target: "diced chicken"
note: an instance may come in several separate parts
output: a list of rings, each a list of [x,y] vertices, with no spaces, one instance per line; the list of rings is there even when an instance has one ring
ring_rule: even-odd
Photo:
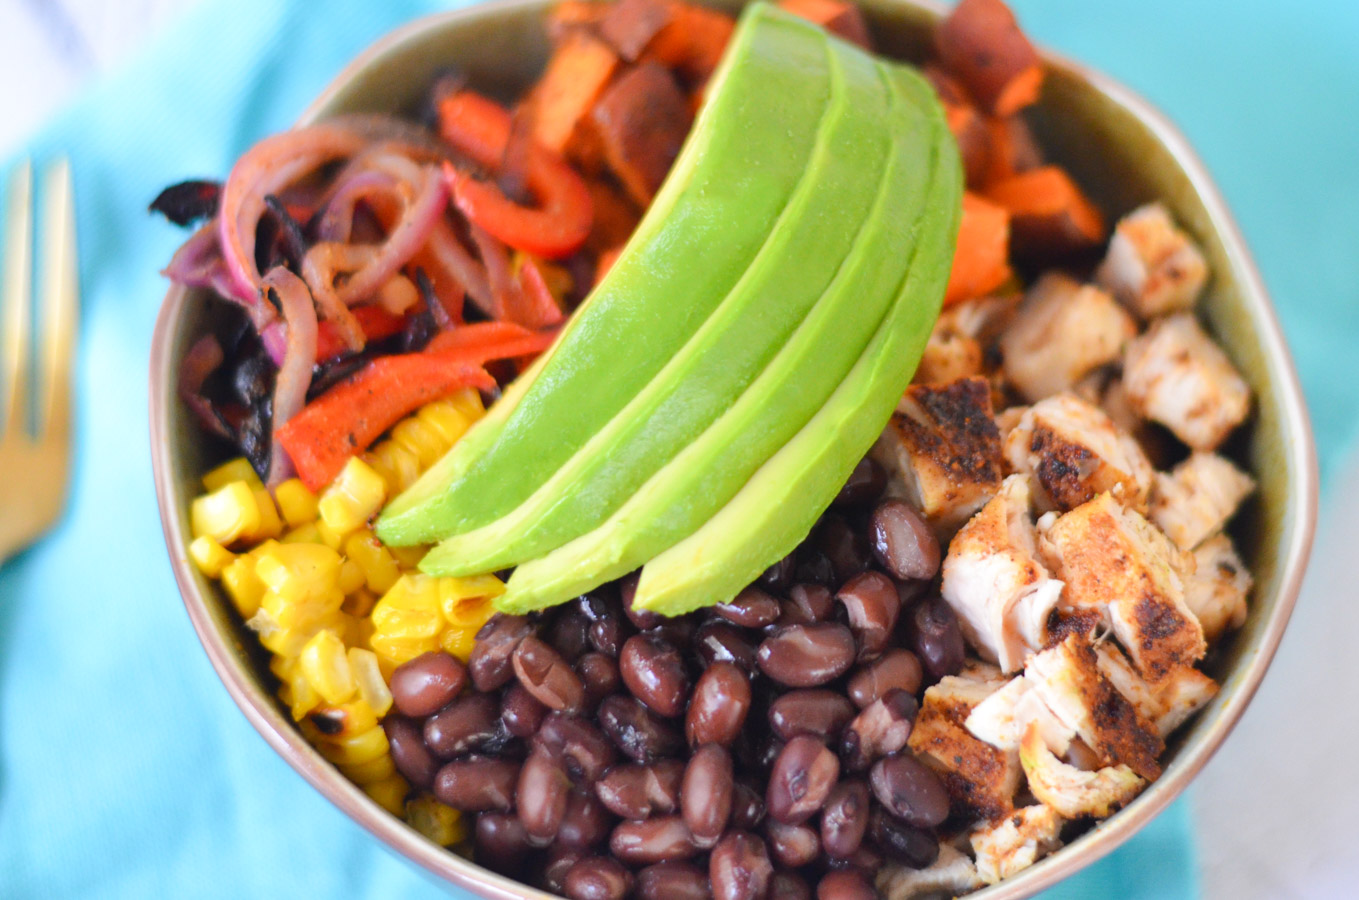
[[[1226,631],[1240,627],[1245,621],[1247,614],[1247,599],[1253,583],[1250,573],[1237,554],[1227,534],[1218,534],[1199,545],[1194,552],[1197,567],[1194,574],[1185,579],[1185,603],[1199,621],[1209,642],[1214,641]]]
[[[1039,509],[1070,510],[1107,490],[1133,508],[1144,508],[1154,474],[1150,463],[1133,437],[1117,429],[1111,419],[1097,407],[1065,392],[1042,400],[1029,407],[1006,437],[1002,451],[1011,470],[1031,475],[1038,486],[1035,499]]]
[[[1194,450],[1208,451],[1215,449],[1247,416],[1250,406],[1250,389],[1225,354],[1202,329],[1190,313],[1179,313],[1154,321],[1144,334],[1129,343],[1124,356],[1124,388],[1132,408],[1141,416],[1163,424]]]
[[[1162,739],[1167,737],[1181,724],[1216,695],[1219,687],[1211,678],[1194,668],[1183,668],[1154,686],[1145,681],[1117,647],[1109,643],[1102,643],[1095,649],[1100,670],[1118,692],[1130,702],[1144,720],[1151,722]]]
[[[1019,783],[1018,754],[995,748],[973,736],[964,725],[973,708],[1002,685],[992,681],[985,682],[948,675],[926,691],[908,741],[909,748],[940,775],[950,795],[952,813],[964,820],[995,819],[1009,812]]]
[[[1139,208],[1119,221],[1111,238],[1106,256],[1095,274],[1097,282],[1143,319],[1193,307],[1207,279],[1208,269],[1203,255],[1188,235],[1177,227],[1164,207],[1157,202]]]
[[[908,499],[942,535],[950,535],[994,495],[1001,482],[1001,448],[992,410],[990,388],[984,378],[966,378],[946,384],[913,385],[907,389],[889,423],[872,450],[872,455],[889,473],[888,494]]]
[[[982,296],[952,305],[943,310],[938,320],[939,324],[954,333],[974,339],[986,349],[998,339],[1011,322],[1022,298],[1019,294]]]
[[[1029,480],[1025,475],[1007,477],[998,494],[961,529],[950,545],[942,569],[941,595],[957,613],[965,636],[984,659],[996,662],[1006,674],[1022,668],[1028,654],[1042,648],[1046,642],[1046,621],[1061,594],[1062,586],[1037,559],[1036,532],[1030,517]]]
[[[1071,388],[1093,369],[1118,360],[1126,342],[1137,334],[1136,322],[1108,293],[1092,285],[1084,285],[1065,275],[1056,272],[1044,275],[1029,291],[1014,320],[1001,339],[1004,370],[1011,383],[1031,402]]]
[[[1006,816],[1000,823],[974,833],[970,838],[976,857],[975,865],[979,876],[986,884],[993,884],[1026,868],[1044,856],[1061,846],[1060,833],[1065,820],[1054,810],[1042,803],[1021,808]]]
[[[955,897],[969,892],[983,885],[973,861],[961,851],[946,843],[941,843],[937,860],[927,868],[917,870],[895,865],[884,866],[878,873],[876,889],[887,900],[913,900],[924,897]]]
[[[1066,818],[1074,819],[1084,816],[1105,817],[1137,795],[1145,785],[1144,780],[1124,764],[1091,771],[1083,770],[1059,760],[1043,743],[1037,728],[1029,728],[1021,743],[1020,758],[1030,791],[1035,798]]]
[[[1199,452],[1193,454],[1168,473],[1156,473],[1150,505],[1150,518],[1182,550],[1192,550],[1209,537],[1221,531],[1243,500],[1254,490],[1255,482],[1250,476],[1219,455]]]
[[[1011,752],[1017,752],[1026,728],[1032,723],[1038,726],[1045,744],[1059,755],[1066,753],[1075,735],[1074,729],[1061,722],[1022,675],[1013,678],[1001,688],[977,704],[965,721],[965,726],[974,736],[999,749]]]
[[[976,340],[947,328],[937,322],[924,348],[921,359],[913,378],[913,383],[921,384],[944,383],[982,374],[984,358],[981,344]]]
[[[1156,684],[1182,667],[1191,666],[1207,652],[1202,628],[1185,603],[1182,576],[1193,572],[1194,558],[1176,548],[1165,535],[1135,511],[1128,510],[1106,493],[1057,518],[1043,535],[1043,546],[1058,577],[1064,582],[1063,608],[1099,610],[1119,641],[1128,650],[1144,678]]]

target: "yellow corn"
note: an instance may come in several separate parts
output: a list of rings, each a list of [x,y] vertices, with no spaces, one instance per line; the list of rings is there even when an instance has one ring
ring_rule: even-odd
[[[352,593],[347,593],[342,607],[342,611],[351,616],[366,621],[378,597],[365,587],[361,587]]]
[[[427,545],[414,545],[403,547],[386,547],[388,551],[402,568],[409,571],[418,569],[419,564],[429,549]]]
[[[379,717],[384,716],[392,706],[393,698],[380,670],[378,659],[374,652],[358,647],[351,647],[348,651],[348,659],[356,684],[359,698]]]
[[[378,725],[378,715],[369,704],[361,699],[355,699],[348,702],[336,705],[330,704],[320,704],[311,712],[310,720],[327,739],[336,742],[363,735]]]
[[[246,556],[238,556],[221,570],[221,581],[228,595],[243,619],[248,619],[257,613],[266,588],[256,574],[254,560]]]
[[[450,404],[470,422],[474,422],[480,419],[485,413],[485,409],[482,403],[480,394],[475,388],[465,388],[448,395],[444,400]]]
[[[396,583],[401,574],[400,566],[390,552],[376,537],[371,530],[364,529],[348,537],[344,544],[345,555],[356,562],[363,570],[367,587],[371,591],[380,595],[386,594]]]
[[[340,590],[344,595],[349,595],[365,588],[366,584],[366,575],[362,567],[353,559],[345,558],[341,565],[337,583]]]
[[[324,544],[321,533],[316,523],[310,522],[299,526],[284,533],[279,539],[283,543],[311,543]]]
[[[317,748],[326,759],[339,766],[352,766],[369,762],[387,753],[389,746],[385,733],[380,727],[374,727],[355,735],[332,739],[324,736]]]
[[[442,649],[466,663],[470,659],[470,655],[475,642],[476,629],[460,628],[447,628],[440,637],[439,645]]]
[[[191,508],[191,528],[195,537],[209,536],[225,547],[243,537],[253,534],[260,526],[261,516],[254,492],[244,480],[232,482],[217,490],[194,499]]]
[[[216,578],[220,577],[224,568],[233,562],[237,557],[212,538],[207,536],[201,536],[194,539],[189,545],[189,556],[202,573],[211,578]]]
[[[465,627],[475,621],[477,629],[489,618],[491,609],[489,599],[505,593],[505,584],[493,575],[481,575],[460,578],[452,577],[438,579],[438,589],[441,609],[449,625]]]
[[[291,528],[314,522],[318,514],[318,502],[316,497],[297,477],[281,483],[274,491],[274,497],[285,520]]]
[[[410,789],[408,783],[398,774],[394,774],[383,779],[363,785],[364,792],[382,807],[390,813],[397,816],[403,815],[406,797]]]
[[[442,456],[451,444],[445,441],[439,432],[420,419],[417,415],[408,418],[397,424],[392,431],[391,440],[402,446],[415,456],[421,469],[428,468]]]
[[[329,526],[324,519],[319,519],[313,523],[322,544],[338,552],[343,546],[350,533],[346,531],[339,531]]]
[[[406,805],[405,814],[406,821],[417,831],[433,842],[442,846],[448,847],[460,842],[466,838],[466,829],[458,811],[440,802],[430,795],[422,795],[409,800]]]
[[[455,404],[447,400],[440,400],[426,405],[417,414],[416,418],[435,432],[441,437],[445,447],[451,447],[466,431],[474,421],[461,412]]]
[[[275,543],[259,555],[255,571],[271,592],[290,595],[292,599],[298,600],[325,595],[336,590],[341,559],[338,553],[323,545],[297,543],[293,544]]]
[[[253,492],[260,515],[259,525],[245,538],[252,542],[278,537],[283,532],[283,524],[273,499],[267,490],[262,487]]]
[[[351,780],[361,786],[383,780],[395,774],[395,767],[392,759],[389,754],[384,753],[369,761],[358,764],[341,766],[341,771]]]
[[[381,508],[385,496],[386,486],[382,477],[358,457],[351,457],[332,484],[323,491],[318,501],[318,509],[321,520],[330,528],[337,532],[347,533],[360,527]]]
[[[323,629],[315,634],[304,646],[300,655],[300,664],[307,679],[321,696],[330,704],[342,704],[355,695],[357,687],[348,659],[344,643],[336,633],[329,629]]]
[[[420,474],[419,460],[414,454],[395,442],[388,440],[379,444],[364,457],[373,469],[379,473],[383,480],[389,495],[394,495],[404,490],[412,484]]]
[[[259,477],[247,459],[243,457],[238,457],[223,464],[212,470],[202,477],[202,481],[205,490],[210,493],[215,492],[233,482],[244,481],[252,491],[264,487]]]

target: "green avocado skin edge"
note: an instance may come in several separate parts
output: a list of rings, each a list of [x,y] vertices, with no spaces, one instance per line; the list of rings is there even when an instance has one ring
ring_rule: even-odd
[[[689,340],[748,268],[799,182],[809,160],[820,121],[829,105],[830,77],[824,43],[807,40],[808,25],[761,3],[748,8],[712,83],[710,96],[662,189],[614,267],[573,316],[537,374],[505,413],[494,411],[429,472],[385,509],[376,527],[379,539],[396,546],[424,543],[479,527],[515,509],[624,407]],[[668,287],[660,297],[647,286],[661,283]]]
[[[937,312],[950,265],[961,189],[955,163],[939,162],[941,154],[955,153],[931,89],[917,75],[903,68],[880,63],[901,96],[895,126],[901,163],[883,189],[878,214],[886,219],[866,226],[856,264],[843,268],[839,304],[827,307],[845,317],[846,294],[856,300],[876,295],[881,306],[863,323],[858,341],[830,341],[824,325],[818,341],[792,354],[779,373],[767,372],[783,389],[753,387],[730,414],[665,468],[603,526],[552,553],[518,568],[497,606],[505,611],[521,611],[552,605],[634,569],[693,533],[724,508],[771,456],[789,457],[785,445],[809,419],[827,421],[826,406],[864,405],[885,397],[879,430],[910,377]],[[833,487],[826,504],[876,436],[874,431],[856,451],[853,436],[832,431],[824,436],[838,452],[833,459],[812,463],[813,474]],[[781,527],[791,527],[800,540],[825,506],[796,491],[769,508]],[[726,596],[704,591],[687,609],[727,599],[783,554],[775,554]],[[751,539],[768,544],[743,526],[720,532],[717,544],[739,546]],[[667,603],[651,608],[669,615],[684,611]],[[891,306],[891,319],[879,325],[880,314]],[[843,382],[846,375],[859,386],[851,391]]]
[[[821,31],[811,29],[831,57],[832,109],[822,120],[817,145],[800,185],[750,268],[699,331],[656,377],[523,505],[493,523],[448,539],[427,554],[421,569],[436,575],[466,575],[505,568],[540,556],[597,527],[736,402],[794,336],[807,341],[812,309],[825,319],[826,295],[880,196],[881,179],[896,149],[887,119],[894,91],[872,57],[834,49]],[[852,315],[835,316],[819,330],[859,349],[865,343],[888,301],[872,296],[842,300]],[[857,322],[876,310],[871,321]]]
[[[939,141],[938,172],[916,256],[893,311],[868,350],[831,399],[784,448],[774,455],[726,506],[691,535],[647,563],[643,568],[633,606],[673,616],[729,599],[799,544],[838,492],[851,471],[880,434],[916,368],[938,311],[950,272],[960,214],[962,186],[961,162],[952,140]],[[942,119],[936,115],[936,127],[947,135]]]

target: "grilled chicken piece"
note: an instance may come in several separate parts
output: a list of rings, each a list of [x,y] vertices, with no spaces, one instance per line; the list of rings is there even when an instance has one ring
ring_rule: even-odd
[[[1029,727],[1021,741],[1020,758],[1030,791],[1036,799],[1064,817],[1073,819],[1084,816],[1105,817],[1137,795],[1146,783],[1127,766],[1121,765],[1086,771],[1061,761],[1044,745],[1037,727]]]
[[[997,663],[1006,674],[1022,668],[1029,653],[1040,650],[1046,642],[1046,619],[1061,595],[1062,586],[1037,559],[1036,532],[1030,517],[1029,480],[1025,475],[1007,477],[998,494],[962,528],[950,544],[942,569],[941,595],[957,613],[965,636],[983,658]]]
[[[1154,321],[1145,333],[1129,343],[1124,356],[1124,386],[1130,405],[1141,416],[1161,423],[1192,448],[1201,451],[1213,451],[1247,416],[1250,406],[1250,390],[1225,354],[1202,329],[1190,313],[1179,313]]]
[[[1250,573],[1237,554],[1229,537],[1225,534],[1218,534],[1200,544],[1194,551],[1196,566],[1195,573],[1185,579],[1185,603],[1199,621],[1209,642],[1214,641],[1226,631],[1240,627],[1244,623],[1247,613],[1247,599],[1253,583]]]
[[[995,819],[1011,811],[1020,771],[1016,753],[995,748],[973,736],[964,725],[973,708],[1003,685],[996,681],[983,681],[955,676],[947,676],[926,691],[908,741],[909,748],[940,775],[950,795],[951,813],[962,820]]]
[[[1065,755],[1076,737],[1075,729],[1060,720],[1046,704],[1023,675],[1018,675],[976,705],[964,723],[970,733],[996,748],[1017,753],[1026,728],[1031,724],[1037,724],[1045,745],[1059,755]]]
[[[1156,473],[1151,499],[1150,518],[1182,550],[1192,550],[1209,537],[1221,531],[1241,503],[1255,488],[1255,480],[1223,457],[1210,453],[1194,453],[1168,473]]]
[[[1192,308],[1206,282],[1208,271],[1204,256],[1186,233],[1177,228],[1165,208],[1158,202],[1139,207],[1119,221],[1111,238],[1106,256],[1095,274],[1096,281],[1143,320],[1164,314]]]
[[[1136,322],[1109,294],[1095,286],[1082,284],[1063,274],[1052,272],[1043,276],[1029,291],[1014,320],[1000,340],[1005,373],[1011,383],[1030,401],[1036,401],[1071,388],[1093,369],[1118,360],[1126,342],[1137,334]]]
[[[1159,684],[1154,686],[1145,681],[1137,672],[1120,649],[1110,643],[1105,642],[1098,645],[1095,650],[1100,671],[1117,690],[1135,708],[1142,719],[1151,723],[1161,738],[1167,737],[1190,716],[1215,696],[1219,686],[1208,676],[1194,668],[1182,668]]]
[[[1029,407],[1006,437],[1003,446],[1004,459],[1012,471],[1031,475],[1039,488],[1034,499],[1039,509],[1070,510],[1105,491],[1111,491],[1131,508],[1144,509],[1153,474],[1152,466],[1134,438],[1118,429],[1101,409],[1070,394],[1057,394]]]
[[[926,344],[919,364],[913,378],[914,384],[946,383],[962,378],[982,375],[984,362],[983,348],[977,340],[953,331],[940,320],[935,326]]]
[[[871,452],[889,474],[888,495],[903,497],[916,506],[941,535],[950,535],[994,495],[1001,482],[1001,448],[992,410],[990,388],[984,378],[966,378],[946,384],[913,385],[907,389],[889,423]]]
[[[1124,508],[1107,492],[1056,519],[1043,535],[1043,547],[1056,574],[1064,582],[1063,607],[1100,610],[1119,641],[1128,650],[1144,678],[1157,684],[1180,668],[1191,666],[1207,652],[1202,628],[1185,603],[1182,577],[1194,571],[1194,558],[1176,548],[1167,537],[1136,512]]]
[[[1065,820],[1054,810],[1042,803],[1021,808],[1006,816],[1000,823],[972,834],[971,843],[976,856],[976,869],[981,880],[987,884],[993,884],[1026,868],[1044,856],[1061,846],[1060,833]]]
[[[947,843],[941,843],[937,860],[927,868],[918,870],[896,865],[888,865],[881,868],[877,878],[877,890],[885,900],[911,900],[922,897],[955,897],[969,892],[984,885],[973,862],[966,854]]]

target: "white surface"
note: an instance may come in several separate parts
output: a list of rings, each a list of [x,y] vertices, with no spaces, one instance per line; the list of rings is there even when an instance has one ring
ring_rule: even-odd
[[[1243,721],[1197,782],[1193,792],[1204,872],[1205,900],[1327,900],[1359,896],[1359,776],[1353,764],[1359,754],[1359,575],[1355,567],[1355,550],[1359,545],[1359,459],[1328,493],[1310,574],[1278,658]],[[0,0],[0,84],[23,85],[21,90],[6,92],[0,123],[0,157],[13,149],[85,81],[114,65],[191,0]]]

